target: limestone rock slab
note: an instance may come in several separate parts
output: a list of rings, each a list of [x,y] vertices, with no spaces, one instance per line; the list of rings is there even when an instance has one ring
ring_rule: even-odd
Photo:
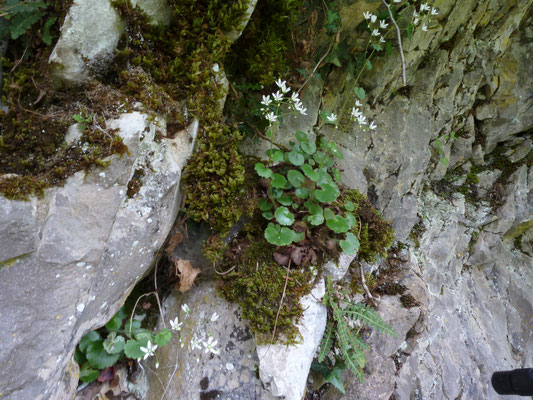
[[[76,374],[69,364],[76,345],[84,334],[105,324],[117,311],[135,284],[150,267],[154,256],[166,238],[179,208],[179,185],[182,169],[191,152],[198,128],[197,121],[173,139],[154,140],[156,130],[165,131],[164,122],[150,122],[147,115],[136,112],[122,115],[108,122],[109,128],[117,128],[129,150],[127,155],[110,157],[110,166],[106,169],[95,168],[86,174],[82,170],[69,178],[63,187],[47,188],[45,198],[24,203],[0,199],[0,217],[7,223],[0,225],[0,236],[7,251],[0,258],[11,257],[0,269],[0,362],[3,372],[0,376],[0,387],[4,399],[60,399],[72,397],[72,385],[57,385],[70,380],[64,374]],[[127,194],[129,181],[138,167],[145,172],[139,192],[130,198]]]

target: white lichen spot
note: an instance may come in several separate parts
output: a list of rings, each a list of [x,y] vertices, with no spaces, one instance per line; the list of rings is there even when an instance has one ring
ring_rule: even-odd
[[[107,302],[104,302],[100,307],[100,309],[103,309],[105,306],[106,308]]]
[[[119,190],[119,194],[122,195],[124,194],[124,191],[123,190]]]
[[[103,178],[105,178],[106,175],[105,172],[101,172],[100,174],[99,172],[99,176]]]
[[[151,217],[150,219],[149,217],[147,220],[148,223],[151,223],[152,221]]]
[[[87,264],[84,262],[79,262],[75,264],[77,265],[75,266],[79,267],[83,267]]]
[[[58,278],[62,275],[58,274],[57,273],[56,278]]]
[[[231,363],[226,363],[226,365],[225,365],[227,370],[230,371],[232,371],[234,369],[234,365]]]
[[[78,304],[76,308],[78,312],[81,312],[79,313],[83,312],[84,308],[85,310],[85,305],[83,303],[79,303],[81,304]]]
[[[92,265],[87,265],[86,268],[86,270],[88,270],[92,268]]]

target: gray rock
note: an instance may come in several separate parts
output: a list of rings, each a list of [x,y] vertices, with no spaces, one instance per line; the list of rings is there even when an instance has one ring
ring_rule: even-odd
[[[301,400],[305,391],[306,383],[312,361],[317,350],[325,330],[327,317],[327,308],[320,302],[325,293],[324,281],[322,279],[315,287],[310,294],[301,298],[300,302],[304,310],[301,320],[296,323],[302,337],[300,343],[289,346],[281,344],[266,344],[257,346],[257,352],[259,360],[259,375],[261,380],[274,396],[282,396],[287,400]]]
[[[184,323],[180,332],[180,340],[176,335],[168,345],[157,350],[156,356],[160,364],[158,372],[159,379],[151,379],[147,400],[159,400],[166,391],[166,399],[195,400],[210,398],[229,400],[246,400],[250,399],[273,400],[269,392],[262,388],[261,382],[256,376],[255,369],[258,363],[254,341],[245,321],[240,320],[240,311],[237,305],[229,303],[217,294],[213,281],[209,280],[195,285],[192,289],[183,295],[177,292],[168,297],[162,305],[167,322],[177,317]],[[204,340],[210,335],[218,342],[216,347],[221,351],[216,355],[197,348],[191,349],[191,345],[195,339]],[[190,316],[186,317],[180,308],[183,303],[190,307]],[[211,321],[214,313],[218,315],[217,321]],[[162,327],[161,319],[158,326]]]
[[[118,129],[130,151],[129,155],[110,157],[110,168],[77,173],[68,179],[64,186],[48,189],[44,199],[25,203],[8,201],[0,196],[0,215],[4,223],[0,225],[2,244],[2,261],[8,260],[0,270],[0,328],[4,334],[0,339],[0,364],[7,367],[0,377],[0,385],[4,399],[55,399],[72,398],[74,386],[60,383],[70,381],[67,376],[77,372],[68,366],[76,345],[84,334],[105,324],[117,311],[135,284],[150,267],[154,256],[165,239],[178,210],[181,171],[191,151],[198,128],[197,121],[171,139],[164,139],[159,143],[153,140],[156,130],[166,130],[162,122],[149,122],[147,114],[129,113],[108,121],[108,127]],[[132,198],[127,198],[127,185],[137,167],[145,170],[140,191]]]
[[[346,274],[352,261],[354,260],[355,256],[349,255],[345,253],[341,253],[337,262],[333,261],[330,261],[323,265],[324,274],[325,278],[330,277],[333,282],[338,281],[342,279]]]
[[[118,43],[120,37],[125,27],[125,23],[120,18],[118,14],[112,6],[109,0],[81,0],[73,3],[66,17],[61,30],[61,35],[50,56],[49,61],[53,65],[55,78],[63,84],[72,85],[80,85],[89,77],[89,68],[98,68],[110,59]]]

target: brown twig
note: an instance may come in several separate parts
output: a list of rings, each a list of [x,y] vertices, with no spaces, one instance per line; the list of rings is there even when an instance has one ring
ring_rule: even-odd
[[[217,271],[216,267],[213,264],[213,268],[216,274],[217,273],[218,275],[222,275],[222,276],[226,275],[236,268],[237,265],[234,265],[233,267],[226,271],[222,272]]]
[[[406,73],[405,60],[404,56],[400,29],[394,17],[390,8],[390,5],[384,0],[382,0],[382,3],[386,6],[390,18],[395,27],[396,31],[398,44],[400,53],[402,69],[402,81],[404,86],[408,85],[407,84],[406,79]]]
[[[375,302],[380,299],[379,296],[374,297],[370,292],[366,284],[366,281],[364,275],[363,265],[361,264],[360,263],[361,282],[364,289],[366,293],[368,298],[370,301]]]
[[[320,65],[329,53],[331,49],[332,45],[330,44],[327,51],[326,52],[318,62],[311,73],[298,90],[297,93],[300,93],[301,90],[306,87],[307,84],[314,74]]]

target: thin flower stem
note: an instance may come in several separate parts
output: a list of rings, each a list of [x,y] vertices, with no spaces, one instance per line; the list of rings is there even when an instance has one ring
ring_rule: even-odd
[[[386,1],[387,0],[382,0],[382,3],[386,6],[390,18],[395,27],[396,31],[398,44],[400,53],[402,69],[402,81],[404,86],[408,85],[407,84],[406,79],[406,73],[405,60],[404,56],[400,29],[392,13],[390,6]]]
[[[332,46],[331,42],[326,52],[318,62],[315,66],[313,70],[306,80],[298,90],[297,93],[301,93],[299,92],[306,86],[309,81],[313,76],[320,65],[331,50]]]

